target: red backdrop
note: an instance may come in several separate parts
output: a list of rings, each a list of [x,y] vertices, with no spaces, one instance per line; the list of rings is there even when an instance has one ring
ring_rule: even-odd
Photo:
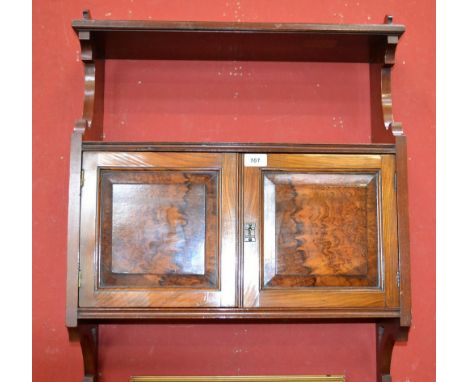
[[[83,69],[79,57],[79,44],[70,26],[71,19],[81,17],[82,8],[90,8],[95,19],[139,19],[359,23],[380,23],[386,13],[393,14],[396,22],[408,26],[397,51],[397,63],[393,72],[393,88],[396,119],[404,124],[408,137],[413,313],[413,325],[408,342],[396,345],[392,370],[395,382],[426,382],[435,380],[435,1],[369,0],[352,1],[264,0],[249,1],[113,0],[88,1],[34,0],[33,7],[33,368],[34,381],[81,381],[82,365],[79,345],[69,342],[64,324],[66,269],[66,239],[69,139],[74,121],[82,115]],[[105,140],[309,142],[368,142],[370,135],[368,81],[367,71],[362,65],[285,63],[197,62],[113,62],[108,64],[105,112]],[[237,324],[104,326],[101,332],[100,361],[103,382],[128,381],[130,375],[160,374],[165,375],[345,374],[348,382],[369,382],[374,380],[375,367],[373,325]]]

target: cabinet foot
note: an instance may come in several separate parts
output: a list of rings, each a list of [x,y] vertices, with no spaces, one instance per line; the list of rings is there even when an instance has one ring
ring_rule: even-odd
[[[83,357],[84,371],[84,375],[83,382],[98,382],[98,325],[94,324],[79,324],[78,329],[79,339],[81,347]]]
[[[406,340],[407,338],[409,328],[400,326],[399,320],[378,322],[376,325],[376,354],[377,360],[376,364],[377,370],[377,382],[392,382],[392,378],[390,373],[392,354],[395,341],[400,340]]]

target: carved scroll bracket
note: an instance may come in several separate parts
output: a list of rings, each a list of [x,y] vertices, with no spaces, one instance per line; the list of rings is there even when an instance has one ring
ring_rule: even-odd
[[[97,49],[97,44],[91,31],[78,31],[78,37],[81,48],[81,59],[84,64],[84,96],[83,113],[82,118],[75,123],[75,129],[85,125],[84,140],[102,140],[103,136],[102,132],[104,84],[104,61],[96,58]],[[83,18],[87,20],[92,18],[88,9],[83,12]]]
[[[378,63],[372,64],[370,66],[371,98],[372,122],[372,143],[392,141],[392,137],[404,135],[402,125],[394,120],[393,109],[393,104],[391,88],[391,70],[395,63],[395,58],[396,48],[400,38],[396,35],[387,35],[382,56],[378,59]],[[393,24],[393,17],[388,14],[385,19],[385,24]],[[385,132],[389,130],[392,134],[390,136]],[[382,130],[382,121],[385,128],[386,129]]]

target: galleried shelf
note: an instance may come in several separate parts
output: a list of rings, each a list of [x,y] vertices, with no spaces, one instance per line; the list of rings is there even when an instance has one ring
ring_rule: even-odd
[[[390,80],[396,47],[405,27],[393,24],[390,16],[383,25],[354,25],[91,20],[86,10],[83,18],[72,23],[81,44],[81,57],[85,67],[85,90],[83,116],[76,122],[71,143],[69,202],[67,307],[66,321],[71,337],[79,339],[83,353],[85,381],[97,381],[98,326],[101,322],[134,323],[162,320],[291,320],[376,323],[377,382],[390,382],[390,363],[394,341],[406,337],[411,321],[406,150],[406,139],[401,124],[393,120]],[[102,142],[104,63],[106,59],[233,60],[360,62],[369,64],[372,102],[372,144],[290,144]]]

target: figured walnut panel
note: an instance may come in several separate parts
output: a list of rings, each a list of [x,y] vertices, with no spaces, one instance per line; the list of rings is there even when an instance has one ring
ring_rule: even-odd
[[[100,175],[101,185],[101,211],[100,270],[99,287],[183,287],[218,288],[218,251],[217,247],[218,217],[218,171],[122,171],[103,170]]]
[[[267,171],[263,173],[264,201],[264,255],[263,288],[352,287],[379,287],[378,267],[378,196],[377,189],[379,178],[378,172],[368,173],[282,173]]]

